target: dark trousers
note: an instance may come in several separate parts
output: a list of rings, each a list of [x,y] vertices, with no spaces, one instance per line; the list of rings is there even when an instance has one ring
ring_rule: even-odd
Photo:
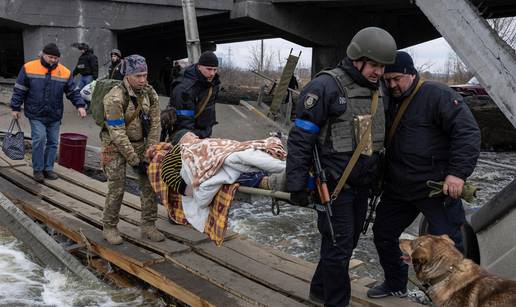
[[[456,246],[459,250],[463,251],[463,243],[460,229],[465,220],[465,215],[461,200],[452,200],[445,202],[445,197],[428,198],[409,202],[389,200],[385,194],[377,208],[375,220],[373,228],[374,241],[384,273],[386,286],[393,291],[405,290],[408,277],[408,265],[403,262],[400,258],[402,254],[399,248],[399,238],[403,231],[415,220],[419,213],[422,213],[426,218],[429,224],[428,233],[434,235],[441,235],[446,234],[454,241]]]
[[[358,189],[348,189],[342,191],[337,199],[332,205],[333,216],[332,217],[332,223],[335,234],[336,246],[332,243],[329,226],[325,211],[318,211],[318,229],[322,236],[320,255],[320,259],[311,282],[310,292],[319,297],[324,297],[325,301],[325,306],[348,306],[350,298],[350,280],[348,271],[353,249],[356,247],[365,218],[367,211],[367,191],[363,191]]]

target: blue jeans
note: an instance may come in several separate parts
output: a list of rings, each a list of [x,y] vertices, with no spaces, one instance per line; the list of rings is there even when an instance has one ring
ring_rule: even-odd
[[[84,75],[86,76],[81,75],[79,81],[79,85],[78,83],[79,90],[82,90],[83,88],[84,87],[93,81],[93,76],[91,75]],[[85,100],[86,104],[86,109],[89,110],[90,108],[90,101]]]
[[[88,84],[92,82],[93,80],[93,76],[91,75],[84,75],[86,76],[81,75],[80,77],[78,86],[80,90]]]
[[[55,159],[58,145],[60,125],[60,121],[56,121],[48,123],[44,123],[37,120],[30,120],[32,143],[32,156],[33,170],[34,172],[45,171],[52,171],[53,169]]]

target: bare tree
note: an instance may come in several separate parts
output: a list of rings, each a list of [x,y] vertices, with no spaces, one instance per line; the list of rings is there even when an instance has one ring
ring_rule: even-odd
[[[406,52],[411,56],[413,60],[417,71],[422,73],[428,71],[434,64],[433,62],[429,61],[419,64],[417,62],[417,53],[414,49],[410,48],[408,48]]]
[[[504,18],[500,18],[492,19],[488,20],[489,25],[493,28],[504,41],[514,49],[516,49],[516,17],[508,17]]]
[[[444,73],[441,77],[444,82],[452,84],[456,84],[465,83],[473,77],[473,73],[469,71],[467,67],[453,51],[448,56]],[[514,49],[516,46],[516,17],[509,17],[507,18],[497,18],[488,20],[488,22],[495,32],[509,45]]]
[[[467,67],[461,60],[456,53],[450,52],[448,56],[447,65],[448,70],[447,71],[448,78],[447,82],[453,84],[461,84],[465,83],[473,77],[473,73],[469,71]]]
[[[248,65],[249,69],[259,71],[261,71],[262,55],[262,49],[260,45],[256,44],[257,45],[252,45],[248,48],[249,52],[249,56]],[[271,51],[264,47],[263,50],[263,71],[271,71],[272,66],[273,54]]]

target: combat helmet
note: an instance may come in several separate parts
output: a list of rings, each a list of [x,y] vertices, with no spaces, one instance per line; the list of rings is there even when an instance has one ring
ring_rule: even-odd
[[[121,52],[120,50],[115,48],[116,49],[112,49],[110,53],[110,55],[116,54],[114,55],[117,55],[120,59],[122,56]]]
[[[352,60],[357,60],[363,57],[365,57],[377,62],[385,65],[392,64],[395,62],[397,46],[395,41],[391,34],[383,29],[376,27],[368,27],[361,30],[355,34],[347,48],[347,56]]]

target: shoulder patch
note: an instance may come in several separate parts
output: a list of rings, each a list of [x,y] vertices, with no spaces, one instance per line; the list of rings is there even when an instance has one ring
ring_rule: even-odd
[[[319,98],[318,96],[312,93],[308,93],[306,96],[304,101],[304,105],[305,109],[309,109],[316,105],[317,102]]]
[[[347,103],[346,97],[342,96],[339,96],[338,101],[339,105],[343,105]]]

